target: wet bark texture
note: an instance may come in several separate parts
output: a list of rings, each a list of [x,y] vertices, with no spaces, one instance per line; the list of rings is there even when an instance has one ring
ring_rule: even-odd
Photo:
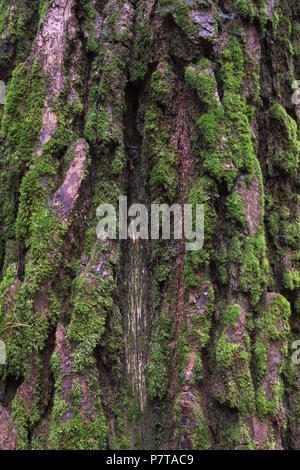
[[[298,130],[300,106],[292,103],[292,82],[300,78],[300,8],[298,0],[91,0],[0,0],[0,77],[7,85],[7,102],[0,106],[0,339],[6,344],[6,364],[0,366],[0,449],[300,449],[300,369],[291,361],[293,341],[300,339],[299,255],[300,223]],[[121,194],[131,203],[205,204],[205,242],[202,250],[187,252],[183,240],[98,241],[96,208],[102,203],[117,205]]]

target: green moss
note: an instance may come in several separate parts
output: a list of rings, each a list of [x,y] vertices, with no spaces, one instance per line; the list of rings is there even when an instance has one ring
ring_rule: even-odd
[[[143,6],[142,4],[138,4],[136,9],[135,32],[135,36],[136,40],[133,45],[132,58],[129,63],[130,80],[133,82],[144,79],[148,69],[148,64],[153,54],[153,38],[151,34],[151,28],[150,24],[149,17],[145,16]]]
[[[174,16],[176,23],[179,27],[188,28],[190,24],[189,15],[189,5],[184,2],[180,2],[176,0],[174,2],[171,0],[160,0],[159,5],[162,15],[165,16],[170,12],[174,12]]]
[[[192,437],[193,449],[198,450],[211,450],[212,446],[208,429],[207,423],[202,410],[199,406],[199,411],[198,415],[199,423]]]
[[[113,138],[112,131],[113,126],[111,121],[109,117],[107,109],[104,108],[99,111],[90,113],[87,120],[85,128],[85,135],[89,142],[90,142],[94,145],[97,143],[101,143],[104,145],[108,144]]]
[[[257,340],[254,347],[254,351],[256,362],[256,370],[257,378],[260,379],[266,374],[267,370],[266,366],[267,358],[267,346],[261,340]]]
[[[237,304],[231,304],[227,306],[222,314],[222,322],[224,326],[225,327],[229,327],[236,328],[237,326],[237,321],[239,318],[241,314],[241,309],[239,305]]]
[[[256,400],[258,415],[262,420],[265,415],[269,414],[274,418],[279,408],[280,400],[279,401],[281,387],[280,382],[277,382],[277,383],[274,390],[273,398],[269,399],[266,398],[264,392],[261,388],[258,392]]]
[[[149,159],[151,167],[150,172],[150,182],[153,193],[153,199],[157,202],[174,201],[177,192],[178,184],[177,165],[178,159],[176,153],[170,145],[170,136],[169,131],[162,122],[162,111],[153,106],[152,108],[147,110],[145,116],[145,128],[144,126],[145,136],[143,141],[142,156],[144,162]]]
[[[1,0],[0,5],[0,64],[9,70],[13,64],[16,65],[25,60],[29,53],[31,45],[36,33],[38,24],[38,17],[37,13],[39,1],[37,0],[10,3],[10,6],[6,0]],[[14,54],[10,54],[13,49]],[[9,43],[10,47],[6,47]]]
[[[250,434],[251,430],[249,428],[247,421],[243,415],[240,415],[237,421],[235,418],[233,421],[227,419],[227,420],[220,428],[220,448],[223,449],[229,450],[233,449],[238,450],[255,450],[257,447],[257,443],[251,439]]]
[[[218,106],[218,101],[216,96],[217,92],[217,85],[216,81],[212,67],[212,63],[207,59],[203,58],[198,64],[189,66],[185,70],[185,79],[188,84],[197,91],[199,97],[201,101],[205,103],[209,108],[214,108]]]
[[[282,150],[276,152],[272,161],[270,170],[272,173],[272,166],[276,167],[286,174],[293,174],[299,163],[299,152],[300,148],[297,136],[297,124],[287,113],[283,107],[279,104],[275,104],[270,111],[270,118],[277,121],[284,134],[284,140],[281,144]]]
[[[214,181],[206,177],[199,177],[191,186],[188,196],[187,202],[195,208],[197,204],[199,205],[204,204],[204,225],[205,243],[202,249],[189,252],[186,256],[185,261],[184,273],[186,290],[188,290],[199,285],[199,280],[196,273],[199,268],[200,267],[208,269],[210,257],[213,252],[213,239],[217,217],[216,211],[214,205],[215,198],[217,191]],[[195,222],[193,217],[193,223]]]
[[[176,24],[182,31],[184,33],[193,38],[197,37],[202,36],[205,41],[213,41],[214,38],[208,36],[206,31],[202,33],[201,27],[200,29],[198,23],[193,18],[193,14],[195,11],[195,4],[189,2],[178,0],[159,0],[158,7],[159,5],[159,12],[163,18],[164,18],[171,14],[173,17]],[[212,12],[214,11],[210,2],[204,5],[209,8]],[[217,22],[214,22],[215,34],[217,31]],[[203,7],[203,3],[199,6]]]
[[[28,450],[29,448],[28,420],[26,411],[24,403],[21,397],[16,395],[12,403],[12,417],[18,433],[18,450]]]
[[[255,409],[255,401],[254,388],[251,375],[250,362],[251,357],[250,338],[246,329],[243,329],[243,319],[241,307],[236,303],[231,303],[221,312],[220,321],[220,329],[217,335],[218,340],[215,351],[216,369],[220,371],[220,379],[222,386],[214,395],[219,402],[228,404],[231,408],[235,408],[243,412]],[[248,329],[250,329],[250,325],[248,321]]]
[[[185,399],[183,399],[179,396],[176,401],[174,408],[174,417],[176,428],[174,433],[176,438],[184,434],[185,438],[191,441],[193,451],[194,450],[211,450],[212,445],[207,423],[201,407],[201,400],[198,393],[196,393],[192,403]],[[182,426],[183,416],[182,410],[187,407],[189,410],[189,417],[192,423],[197,423],[197,424],[189,426],[189,428]]]
[[[268,221],[269,231],[272,236],[272,237],[276,237],[279,233],[280,227],[280,214],[276,211],[271,211],[268,217]]]
[[[169,344],[171,340],[171,330],[172,322],[171,318],[160,317],[156,334],[152,339],[151,344],[152,352],[150,353],[149,360],[146,371],[147,375],[147,389],[150,399],[159,398],[157,399],[162,399],[166,396],[168,388],[168,380],[167,365],[171,358],[171,348]]]
[[[151,78],[151,88],[153,97],[159,101],[163,99],[163,95],[167,95],[170,96],[171,89],[172,83],[172,75],[169,63],[165,61],[159,64],[155,72],[152,73]]]
[[[263,311],[260,311],[258,318],[256,319],[257,337],[254,350],[256,362],[256,374],[258,382],[257,403],[258,416],[262,419],[266,414],[271,414],[274,418],[281,404],[284,390],[283,383],[281,377],[282,374],[286,375],[287,369],[284,365],[284,358],[287,357],[288,351],[286,338],[290,332],[289,319],[291,311],[289,302],[281,294],[268,294]],[[267,366],[269,344],[276,345],[275,341],[280,342],[278,344],[282,357],[281,363],[279,364],[275,384],[273,379],[273,384],[271,396],[267,397],[265,393],[264,384],[265,378],[270,372]]]
[[[279,21],[279,16],[277,12],[275,10],[272,15],[272,22],[273,34],[275,38],[277,37],[277,33]]]
[[[255,18],[258,20],[262,28],[264,28],[266,24],[268,17],[266,2],[266,0],[260,0],[256,1],[248,0],[235,0],[235,7],[236,11],[240,14],[242,18],[246,19],[252,22]]]
[[[129,421],[135,423],[140,418],[142,414],[139,402],[137,398],[132,394],[128,394],[127,396],[126,405],[126,410],[128,417]]]
[[[7,290],[14,282],[16,278],[16,264],[11,264],[13,265],[9,265],[7,269],[4,273],[2,281],[0,284],[0,324],[2,323],[3,319],[3,308],[5,305],[4,300],[5,294]]]
[[[54,182],[56,175],[58,156],[64,153],[74,136],[70,128],[70,120],[66,121],[66,116],[70,111],[68,105],[63,105],[63,97],[59,98],[55,108],[57,119],[57,129],[52,138],[43,146],[41,154],[38,159],[33,159],[35,143],[33,136],[29,133],[26,149],[30,166],[22,180],[20,187],[19,206],[15,226],[15,233],[21,247],[27,250],[24,281],[14,300],[14,311],[18,322],[29,327],[11,330],[6,338],[7,344],[8,358],[6,372],[19,376],[28,373],[29,361],[32,349],[41,350],[48,335],[49,328],[53,328],[61,311],[61,307],[50,286],[45,290],[44,295],[49,299],[42,312],[37,312],[34,300],[42,282],[54,275],[60,264],[62,256],[61,251],[64,236],[68,228],[68,223],[61,219],[58,214],[54,215],[47,206],[53,196],[56,186]],[[37,111],[35,107],[39,103],[41,113],[43,108],[42,101],[42,79],[38,68],[34,64],[33,74],[37,81],[32,79],[36,86],[32,93],[33,97],[38,96],[40,100],[33,99],[34,105],[31,112]],[[12,150],[18,149],[20,135],[15,135],[9,127],[8,136]],[[23,114],[18,115],[19,101],[12,94],[11,109],[15,114],[18,122],[23,120]],[[38,117],[34,115],[32,124],[35,128],[35,139],[40,131],[41,115],[37,113]],[[9,124],[9,115],[6,122],[4,117],[4,130]],[[29,87],[29,98],[31,92]]]
[[[224,335],[220,339],[217,345],[216,350],[216,360],[218,364],[222,367],[228,367],[231,365],[234,358],[238,349],[239,349],[239,344],[234,343],[230,343]]]
[[[113,309],[113,300],[110,295],[114,288],[114,280],[112,276],[104,277],[96,276],[91,269],[75,279],[72,285],[73,295],[72,299],[73,309],[71,320],[68,332],[68,338],[76,343],[76,347],[73,356],[75,370],[81,372],[87,367],[96,362],[92,354],[95,347],[99,342],[103,334],[107,313]],[[105,264],[108,271],[110,268],[111,264],[107,258]]]
[[[255,410],[255,397],[253,384],[250,371],[249,358],[246,359],[246,352],[240,353],[240,359],[234,360],[232,355],[236,352],[228,348],[225,355],[223,355],[224,362],[219,362],[219,367],[225,368],[224,371],[224,392],[219,391],[215,393],[215,397],[220,403],[225,404],[240,411],[240,412],[244,413]]]
[[[198,350],[200,352],[202,348],[205,348],[209,340],[210,336],[211,322],[213,314],[215,309],[214,299],[214,291],[213,287],[210,282],[206,281],[202,281],[199,287],[202,288],[205,299],[204,311],[199,315],[198,307],[196,303],[192,300],[189,301],[189,319],[190,319],[192,328],[190,330],[186,330],[187,341],[191,344],[197,344]],[[200,356],[197,360],[201,366]]]
[[[37,3],[39,3],[38,11],[40,19],[40,24],[43,21],[52,3],[52,0],[41,0]]]
[[[210,103],[211,109],[209,113],[205,113],[198,119],[198,125],[205,140],[199,143],[200,150],[199,154],[205,171],[218,182],[225,181],[230,192],[240,172],[246,173],[249,182],[253,179],[255,172],[260,173],[259,165],[253,148],[250,121],[252,109],[247,103],[246,97],[240,94],[245,73],[244,68],[244,46],[232,38],[228,43],[228,49],[223,50],[220,56],[220,75],[224,92],[222,107],[217,100],[206,99]]]
[[[14,228],[15,208],[13,203],[15,190],[13,182],[18,178],[22,171],[28,168],[33,159],[33,150],[39,134],[42,122],[43,93],[43,78],[40,71],[40,67],[38,63],[34,62],[31,73],[22,65],[16,68],[8,88],[7,97],[2,120],[1,132],[2,138],[6,138],[8,143],[5,152],[3,146],[0,150],[1,157],[0,168],[0,196],[2,201],[1,222],[4,229],[2,233],[2,244],[5,244],[9,238],[13,238],[14,234]]]
[[[78,15],[83,22],[83,28],[88,34],[86,46],[88,52],[97,53],[99,49],[100,45],[99,38],[96,37],[96,32],[94,27],[96,16],[96,10],[94,5],[92,1],[86,1],[80,0],[78,3],[79,7],[80,7]]]
[[[293,290],[298,289],[300,286],[300,274],[298,270],[288,270],[283,273],[283,286],[288,289]]]
[[[85,376],[85,380],[86,386],[85,393],[92,394],[93,398],[92,404],[90,410],[92,414],[90,419],[85,422],[82,417],[82,405],[83,393],[80,379],[76,378],[72,383],[72,387],[66,395],[67,401],[62,398],[62,391],[64,375],[61,372],[60,358],[56,350],[51,357],[51,363],[55,379],[55,391],[54,400],[51,417],[50,436],[50,450],[100,450],[106,448],[106,428],[105,419],[103,414],[101,401],[98,393],[97,380],[96,376]]]
[[[233,191],[228,197],[225,204],[226,204],[226,218],[232,221],[234,221],[242,225],[243,226],[245,226],[245,218],[243,202],[241,195],[236,191]]]
[[[231,40],[228,45],[228,49],[223,50],[223,61],[220,72],[226,91],[233,93],[239,93],[244,73],[244,61],[243,50],[241,46],[238,41]]]
[[[289,18],[285,15],[280,15],[277,27],[278,36],[282,39],[289,39],[291,35],[292,30],[292,26],[290,18]]]
[[[20,168],[22,164],[26,164],[30,163],[32,159],[33,147],[36,141],[40,131],[42,122],[42,111],[44,99],[43,83],[44,79],[40,71],[40,66],[38,62],[34,62],[30,75],[23,64],[14,70],[11,82],[8,87],[6,102],[2,122],[2,132],[8,139],[11,149],[11,163],[15,168]]]
[[[55,146],[51,141],[44,148],[42,154],[38,159],[34,159],[34,151],[40,131],[42,120],[41,116],[44,96],[43,85],[44,81],[38,62],[34,62],[30,75],[23,65],[16,69],[9,90],[8,97],[2,122],[2,131],[8,141],[9,149],[8,156],[9,160],[10,178],[29,168],[22,180],[20,187],[19,205],[15,228],[15,232],[20,246],[26,245],[27,250],[25,278],[20,290],[16,295],[14,308],[17,322],[31,326],[35,325],[34,332],[35,338],[34,342],[28,327],[9,332],[7,340],[9,361],[8,367],[12,373],[19,375],[28,365],[28,361],[33,344],[36,348],[43,347],[43,341],[47,336],[47,325],[52,324],[57,313],[57,307],[49,302],[49,316],[33,316],[33,298],[37,291],[40,283],[54,272],[59,262],[58,249],[65,228],[61,221],[52,216],[49,209],[45,208],[45,201],[52,184],[49,182],[48,191],[42,183],[42,177],[53,176],[55,171],[51,161],[54,152],[62,150],[56,141]],[[58,115],[58,130],[54,139],[60,134],[60,126],[64,125],[64,135],[63,144],[65,144],[67,126],[61,122]],[[13,237],[13,233],[7,232],[6,236]]]
[[[206,141],[209,146],[215,146],[220,140],[222,133],[222,120],[224,116],[224,110],[221,108],[217,108],[209,113],[204,114],[199,118],[197,122],[198,126],[202,133]]]
[[[252,2],[253,1],[245,0],[235,0],[235,7],[238,12],[239,13],[245,18],[251,20],[249,21],[253,20],[253,18],[255,14],[254,8]]]
[[[250,296],[250,301],[252,305],[256,305],[259,301],[262,294],[268,282],[269,264],[266,255],[265,239],[263,235],[259,235],[254,237],[250,237],[245,240],[245,243],[242,256],[242,266],[241,270],[242,272],[241,285],[245,291],[248,291]]]
[[[223,401],[228,403],[231,408],[236,408],[242,412],[246,412],[255,409],[255,400],[253,386],[251,376],[249,369],[245,369],[238,373],[234,379],[227,382],[226,399]]]
[[[100,450],[105,448],[105,429],[103,426],[103,418],[96,418],[93,422],[89,422],[84,425],[80,417],[77,416],[64,423],[52,428],[50,436],[51,442],[51,450]],[[61,408],[59,415],[62,415],[65,410]]]
[[[266,248],[264,235],[260,234],[253,237],[246,237],[242,234],[237,234],[229,225],[228,232],[229,241],[227,249],[224,247],[214,256],[219,265],[219,273],[220,281],[225,284],[227,281],[230,268],[230,274],[236,281],[239,288],[236,293],[241,289],[249,295],[251,305],[255,305],[259,302],[260,298],[268,284],[269,278],[269,266],[266,254]]]
[[[286,298],[279,294],[273,294],[267,301],[266,306],[264,310],[264,315],[260,317],[257,321],[257,326],[263,333],[264,338],[270,340],[276,341],[287,336],[290,331],[289,318],[291,313],[290,304]]]
[[[300,392],[298,392],[297,395],[297,404],[296,417],[298,425],[300,424]]]

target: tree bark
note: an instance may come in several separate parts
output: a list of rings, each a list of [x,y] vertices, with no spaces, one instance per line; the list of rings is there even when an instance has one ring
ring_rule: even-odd
[[[91,0],[0,0],[0,78],[6,85],[6,103],[1,105],[0,162],[0,338],[5,344],[6,360],[0,367],[0,449],[300,449],[300,368],[292,359],[296,340],[300,340],[299,254],[300,224],[298,124],[300,120],[300,97],[295,80],[300,80],[300,8],[298,0]],[[119,196],[127,196],[127,203],[155,204],[205,204],[205,244],[201,250],[187,251],[184,240],[99,240],[96,233],[98,205],[111,204],[118,209]]]

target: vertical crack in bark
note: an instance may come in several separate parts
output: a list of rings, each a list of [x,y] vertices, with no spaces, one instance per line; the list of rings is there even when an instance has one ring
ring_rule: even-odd
[[[149,278],[147,264],[149,253],[149,242],[145,240],[133,240],[129,239],[123,242],[124,269],[125,296],[124,309],[126,365],[127,374],[138,397],[139,405],[143,413],[146,401],[146,393],[145,370],[147,353],[146,348],[149,325],[149,315],[147,293]],[[127,187],[128,207],[136,203],[144,204],[149,208],[149,201],[144,178],[142,174],[141,150],[142,144],[142,138],[137,128],[137,115],[139,107],[139,98],[143,93],[143,83],[128,83],[126,91],[125,144],[127,160]]]
[[[177,114],[175,120],[175,131],[172,137],[172,143],[178,151],[180,160],[179,163],[179,184],[178,203],[181,205],[183,217],[184,215],[184,205],[187,201],[187,198],[191,177],[190,173],[193,162],[189,133],[189,129],[187,119],[187,112],[186,108],[187,104],[186,87],[183,82],[181,76],[178,79],[178,93]],[[178,374],[179,357],[178,342],[182,329],[184,318],[184,292],[185,288],[184,283],[185,247],[184,229],[182,239],[177,242],[176,251],[176,269],[175,286],[177,294],[177,302],[175,314],[175,327],[174,350],[170,388],[170,394],[172,402],[172,410],[171,419],[173,431],[172,434],[172,447],[176,448],[174,437],[175,426],[174,419],[174,407],[175,403]]]

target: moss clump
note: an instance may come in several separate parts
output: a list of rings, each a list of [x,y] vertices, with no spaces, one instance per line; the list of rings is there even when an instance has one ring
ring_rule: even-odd
[[[162,199],[162,202],[174,200],[178,187],[177,164],[177,155],[170,145],[170,134],[165,124],[162,124],[162,111],[157,107],[153,107],[147,110],[145,116],[145,125],[144,130],[145,134],[143,142],[142,153],[142,158],[146,160],[150,159],[150,183],[153,193],[153,197],[157,203]]]
[[[0,324],[2,323],[4,318],[3,317],[4,313],[3,308],[5,305],[4,299],[5,295],[6,292],[9,287],[12,286],[16,278],[16,264],[12,264],[7,267],[6,272],[4,272],[2,281],[0,284]]]
[[[94,145],[97,143],[102,143],[104,146],[110,142],[113,138],[112,130],[113,126],[107,110],[103,108],[95,112],[90,113],[85,127],[85,135],[89,142],[90,142]]]
[[[247,103],[246,97],[242,95],[241,89],[245,73],[244,69],[245,55],[244,46],[232,38],[228,43],[228,49],[223,50],[220,56],[220,75],[224,92],[223,103],[219,103],[215,96],[209,98],[209,93],[204,94],[210,111],[202,115],[197,122],[205,141],[199,143],[200,150],[199,155],[203,163],[203,169],[218,182],[225,181],[230,192],[239,172],[246,173],[248,182],[252,180],[255,173],[259,171],[259,165],[254,151],[250,124],[251,110]]]
[[[5,0],[1,0],[0,5],[0,65],[6,69],[11,69],[11,67],[16,65],[25,60],[30,50],[31,45],[36,33],[38,25],[38,15],[37,13],[39,1],[35,0],[9,3]]]
[[[216,360],[219,365],[224,368],[229,367],[232,363],[238,349],[239,349],[240,345],[236,343],[232,343],[227,340],[226,335],[223,335],[220,339],[216,348]]]
[[[222,313],[222,323],[225,327],[229,327],[236,328],[237,326],[237,321],[239,318],[241,314],[241,309],[239,305],[237,304],[231,304],[226,307]]]
[[[18,450],[29,450],[29,437],[28,424],[29,424],[24,402],[20,396],[16,395],[12,403],[12,417],[18,433]]]
[[[143,80],[147,72],[148,64],[151,59],[153,55],[153,38],[151,34],[151,27],[149,19],[144,13],[144,9],[142,4],[136,4],[135,36],[136,40],[133,45],[132,58],[127,66],[129,66],[130,78],[131,82],[135,82],[139,80]]]
[[[107,431],[100,398],[96,388],[97,378],[86,374],[85,379],[87,387],[85,391],[93,396],[92,404],[90,410],[92,415],[90,419],[85,422],[82,416],[82,408],[83,392],[81,382],[79,378],[73,379],[72,388],[65,396],[66,400],[62,399],[63,375],[61,372],[60,359],[56,351],[55,351],[51,359],[52,368],[55,376],[55,391],[54,400],[51,418],[50,437],[50,450],[70,450],[74,449],[83,450],[98,450],[105,449],[106,445],[106,435]]]
[[[254,5],[253,7],[252,1],[244,0],[235,0],[235,7],[239,14],[245,18],[251,20],[249,21],[253,20],[253,18],[255,14]]]
[[[170,99],[172,95],[175,86],[175,82],[176,78],[172,71],[170,64],[166,61],[161,61],[158,65],[156,69],[151,76],[151,93],[154,100],[162,104],[167,107],[170,105]]]
[[[234,221],[242,225],[243,226],[245,226],[245,218],[243,202],[241,195],[236,191],[233,191],[228,197],[225,204],[226,204],[226,218],[232,221]]]
[[[93,53],[97,53],[100,47],[100,43],[99,38],[96,37],[95,24],[96,14],[96,10],[94,5],[92,1],[85,1],[81,0],[78,2],[79,8],[79,13],[78,15],[81,20],[83,20],[83,27],[87,33],[87,40],[86,47],[88,52]]]
[[[68,338],[74,342],[76,346],[73,353],[74,367],[77,372],[81,372],[86,368],[93,364],[95,360],[92,354],[94,349],[99,342],[104,332],[105,321],[109,312],[113,312],[115,308],[112,296],[115,286],[114,280],[112,275],[113,265],[112,256],[109,258],[106,253],[106,247],[104,246],[95,249],[94,258],[90,260],[91,264],[84,273],[75,278],[72,284],[72,299],[73,309],[70,323],[68,331]],[[107,275],[103,273],[97,273],[92,267],[93,259],[98,260],[102,255],[103,261]]]
[[[270,399],[266,398],[264,390],[260,389],[258,392],[256,400],[258,415],[262,420],[266,414],[267,415],[270,414],[274,419],[275,417],[280,405],[280,396],[283,390],[282,385],[283,385],[279,380],[274,388],[273,394],[273,398]]]
[[[256,305],[259,301],[262,294],[268,282],[269,265],[266,254],[265,238],[262,234],[254,237],[250,237],[244,241],[245,243],[242,256],[241,279],[241,285],[244,290],[250,294],[250,301],[252,305]]]
[[[174,1],[170,0],[159,0],[159,7],[163,16],[167,16],[169,12],[173,13],[177,25],[182,28],[188,28],[190,25],[189,12],[190,6],[185,2],[181,2],[177,0]]]
[[[212,446],[210,435],[205,417],[202,410],[200,397],[198,393],[195,393],[193,402],[189,402],[187,399],[183,399],[179,396],[176,401],[174,408],[175,426],[176,424],[175,437],[179,443],[181,435],[184,435],[185,440],[191,441],[192,450],[210,450]],[[195,426],[184,427],[182,426],[183,416],[183,409],[187,408],[189,409],[189,418],[194,425]]]
[[[218,106],[217,91],[217,85],[216,81],[212,67],[212,63],[207,59],[203,58],[198,64],[189,66],[185,70],[185,80],[192,88],[196,89],[198,95],[201,101],[205,103],[209,108],[214,108]]]
[[[229,43],[227,48],[222,51],[223,59],[221,66],[220,74],[225,87],[226,91],[233,93],[239,93],[244,74],[244,58],[243,49],[241,45],[238,41],[232,39]]]
[[[280,147],[283,147],[281,151],[275,153],[273,161],[272,160],[270,170],[272,173],[272,167],[278,168],[280,170],[285,174],[293,174],[297,168],[299,163],[299,153],[300,149],[297,137],[297,124],[287,113],[283,107],[279,104],[275,104],[270,111],[270,117],[277,122],[284,136],[284,141],[280,143]]]
[[[256,374],[258,382],[258,390],[256,399],[258,414],[261,419],[269,413],[274,418],[281,405],[284,391],[282,376],[284,372],[284,360],[288,353],[287,343],[286,338],[290,332],[289,319],[291,312],[290,303],[282,295],[273,293],[268,294],[256,320],[257,338],[255,345],[254,352],[256,360]],[[272,389],[268,393],[267,397],[265,383],[271,379],[267,375],[271,373],[268,367],[268,352],[271,345],[276,346],[280,352],[281,362],[278,364],[276,376],[272,378]]]
[[[243,412],[255,409],[255,401],[254,388],[251,375],[250,366],[251,351],[250,344],[250,338],[246,329],[245,320],[247,317],[238,303],[230,303],[221,311],[220,320],[220,328],[217,335],[218,341],[216,345],[215,352],[216,369],[219,373],[220,387],[215,395],[216,399],[221,403],[227,403],[231,408],[235,408]]]
[[[252,22],[254,19],[258,19],[262,28],[266,25],[268,12],[267,11],[266,0],[260,0],[256,1],[248,0],[235,0],[235,8],[238,13],[244,18]]]
[[[288,270],[283,273],[283,286],[288,289],[293,290],[300,288],[300,274],[299,270]]]
[[[217,191],[216,186],[213,180],[207,177],[201,177],[192,184],[188,195],[187,202],[195,208],[197,204],[199,205],[204,204],[204,226],[205,242],[203,248],[199,250],[194,250],[186,254],[184,273],[186,290],[198,286],[200,281],[196,274],[200,267],[203,269],[208,269],[210,258],[213,252],[213,238],[217,216],[214,204]]]
[[[244,413],[255,409],[255,398],[254,389],[250,369],[250,361],[249,346],[247,343],[244,348],[241,344],[229,343],[224,334],[220,339],[216,351],[216,358],[218,367],[222,372],[222,384],[225,390],[216,392],[215,397],[220,403],[229,405],[232,408],[234,408]],[[245,335],[246,342],[249,342],[246,337]]]
[[[221,108],[217,108],[209,112],[204,114],[198,119],[197,123],[200,130],[205,138],[206,142],[207,142],[208,146],[215,146],[220,140],[222,136],[222,131],[223,127],[222,124],[224,116],[224,110]]]
[[[42,120],[42,111],[44,100],[44,93],[43,88],[44,78],[41,73],[39,64],[36,60],[32,66],[30,74],[25,66],[21,65],[14,70],[12,78],[8,88],[6,102],[3,115],[1,132],[8,140],[11,150],[10,163],[15,170],[19,170],[28,167],[33,157],[33,149],[38,137],[41,128]]]
[[[200,407],[198,416],[199,420],[199,424],[196,429],[192,437],[193,448],[196,450],[211,450],[212,446],[210,436],[208,429],[207,423],[202,410]]]
[[[220,281],[225,285],[230,275],[236,282],[239,287],[236,291],[236,295],[241,290],[249,295],[251,305],[257,305],[268,283],[269,277],[269,266],[266,254],[266,248],[264,235],[260,234],[256,236],[244,238],[243,234],[235,234],[229,226],[229,235],[230,239],[229,246],[220,250],[215,256],[219,264],[219,273]],[[229,274],[229,265],[231,270]]]
[[[286,298],[279,294],[272,294],[268,299],[264,311],[264,315],[259,318],[257,322],[257,326],[263,333],[263,335],[266,340],[270,340],[277,341],[282,338],[284,338],[290,333],[289,319],[291,312],[290,304]]]
[[[162,399],[167,395],[168,384],[167,377],[168,379],[167,366],[171,358],[171,346],[170,348],[172,319],[160,317],[156,335],[152,338],[151,345],[152,351],[149,357],[149,361],[147,365],[147,389],[150,399],[159,398],[157,399]]]
[[[205,299],[205,306],[203,307],[204,311],[200,315],[196,304],[190,300],[189,303],[189,317],[192,327],[190,331],[186,330],[187,339],[190,344],[197,344],[198,350],[200,352],[202,348],[205,348],[210,338],[211,321],[215,307],[214,300],[214,291],[213,287],[210,282],[206,281],[202,281],[200,285],[201,293]],[[200,357],[198,357],[198,365],[201,366],[200,361]],[[191,291],[193,296],[194,291]]]
[[[267,355],[267,351],[268,349],[266,345],[263,341],[259,340],[258,339],[255,343],[254,349],[254,353],[256,361],[256,370],[257,378],[260,379],[265,375],[267,371],[266,367]]]
[[[29,166],[32,162],[34,146],[38,138],[42,123],[42,112],[44,92],[43,91],[43,85],[44,79],[40,71],[40,65],[35,61],[30,72],[23,64],[17,67],[14,72],[8,88],[7,97],[2,120],[1,131],[1,137],[7,139],[7,146],[0,148],[1,161],[0,162],[0,196],[2,203],[0,218],[3,229],[1,237],[0,257],[5,245],[9,239],[14,237],[16,209],[14,201],[16,197],[14,183]]]

